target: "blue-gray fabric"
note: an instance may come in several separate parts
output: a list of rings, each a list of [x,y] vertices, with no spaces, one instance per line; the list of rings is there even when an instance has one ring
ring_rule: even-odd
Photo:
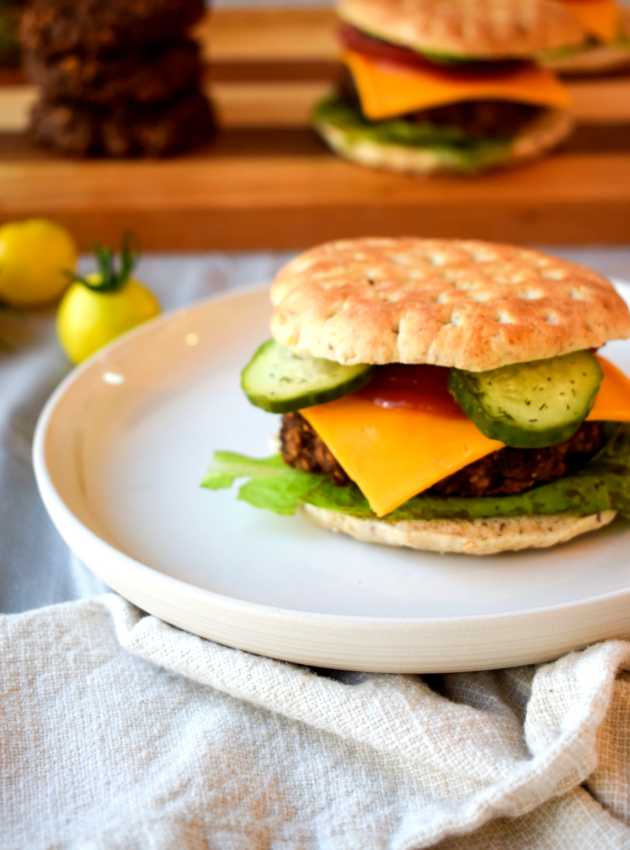
[[[55,309],[32,311],[0,309],[0,613],[11,613],[90,596],[105,589],[81,564],[75,561],[49,519],[37,491],[31,460],[31,444],[37,420],[47,399],[60,381],[67,375],[70,367],[56,340],[54,323]],[[136,275],[156,292],[165,311],[191,303],[226,289],[258,284],[270,279],[286,255],[262,255],[152,256],[142,260]],[[90,260],[82,260],[82,269],[91,268]]]

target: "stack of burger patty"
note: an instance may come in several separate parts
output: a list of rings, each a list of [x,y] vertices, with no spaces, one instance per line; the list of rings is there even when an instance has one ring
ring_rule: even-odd
[[[210,106],[203,92],[203,64],[198,45],[188,35],[190,28],[204,13],[204,0],[115,0],[105,3],[94,0],[33,0],[22,20],[22,40],[27,71],[42,93],[31,115],[31,129],[37,141],[67,154],[83,156],[100,155],[116,157],[168,155],[206,141],[212,132],[213,124]]]
[[[444,171],[470,173],[512,164],[537,156],[556,146],[572,130],[568,93],[555,76],[532,60],[542,52],[581,43],[583,36],[575,18],[563,5],[542,0],[413,0],[340,0],[339,13],[341,20],[340,37],[345,74],[337,92],[320,103],[315,112],[315,125],[335,152],[365,165],[421,173]]]
[[[18,65],[20,56],[18,34],[21,11],[21,4],[20,0],[0,0],[0,66],[9,67]]]

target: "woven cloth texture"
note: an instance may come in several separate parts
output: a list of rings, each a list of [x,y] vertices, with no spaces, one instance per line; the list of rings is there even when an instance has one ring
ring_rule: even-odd
[[[546,665],[494,672],[423,677],[325,672],[262,658],[206,641],[145,615],[113,594],[0,618],[0,846],[5,850],[56,848],[183,850],[266,850],[273,847],[294,850],[408,850],[430,846],[446,850],[604,850],[630,847],[630,644],[619,640],[599,644]]]

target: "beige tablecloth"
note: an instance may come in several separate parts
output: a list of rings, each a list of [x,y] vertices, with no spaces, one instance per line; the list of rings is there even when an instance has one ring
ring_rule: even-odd
[[[427,677],[326,673],[257,657],[196,638],[141,613],[114,594],[0,618],[0,847],[4,850],[82,849],[98,850],[269,850],[404,850],[436,846],[444,850],[582,850],[630,849],[630,678],[630,643],[608,641],[539,668]]]

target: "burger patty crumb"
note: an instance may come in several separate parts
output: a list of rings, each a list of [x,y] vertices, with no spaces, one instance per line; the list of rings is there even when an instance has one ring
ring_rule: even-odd
[[[507,447],[490,454],[437,483],[426,492],[434,495],[471,497],[505,495],[522,493],[537,485],[558,479],[580,468],[603,447],[605,440],[603,424],[596,422],[584,422],[571,439],[557,445],[538,449],[519,449]],[[283,415],[280,433],[281,453],[286,463],[295,468],[307,472],[325,474],[338,486],[349,484],[350,480],[329,449],[299,412]]]
[[[285,462],[294,468],[307,472],[324,474],[329,476],[334,483],[341,486],[349,483],[350,479],[335,458],[332,453],[300,413],[289,413],[282,416],[280,435],[281,454]]]

